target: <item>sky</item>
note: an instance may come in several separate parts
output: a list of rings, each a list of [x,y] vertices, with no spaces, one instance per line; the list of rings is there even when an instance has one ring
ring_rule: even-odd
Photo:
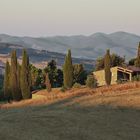
[[[124,31],[134,33],[140,35],[140,0],[0,0],[0,34],[8,34],[18,36],[35,36],[33,37],[42,36],[46,36],[67,35],[90,35],[96,32],[112,33],[118,31]]]

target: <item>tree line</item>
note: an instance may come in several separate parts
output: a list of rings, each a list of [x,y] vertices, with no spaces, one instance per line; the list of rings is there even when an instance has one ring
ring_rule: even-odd
[[[62,88],[66,89],[70,89],[73,85],[77,83],[80,85],[84,85],[87,77],[87,73],[84,69],[84,66],[81,64],[72,64],[71,50],[68,50],[68,54],[66,55],[64,64],[61,70],[58,68],[56,62],[53,60],[50,61],[47,66],[43,69],[39,69],[32,65],[29,61],[29,57],[27,54],[26,50],[24,49],[22,53],[22,62],[20,65],[17,58],[16,50],[11,51],[11,62],[6,62],[4,78],[3,91],[4,89],[4,97],[10,102],[11,100],[15,101],[19,101],[23,99],[28,99],[32,98],[32,91],[43,89],[45,89],[45,88],[50,92],[52,88],[62,87]]]
[[[22,55],[22,64],[20,65],[17,59],[16,51],[14,49],[11,54],[11,62],[10,64],[7,60],[5,68],[4,83],[4,95],[7,100],[8,98],[8,101],[12,100],[16,101],[20,101],[22,99],[27,99],[32,98],[31,89],[30,91],[31,85],[30,77],[29,64],[29,58],[27,54],[26,50],[23,50]]]
[[[65,57],[64,63],[62,67],[62,69],[58,68],[55,60],[51,60],[48,64],[44,69],[39,69],[32,65],[29,61],[29,57],[27,54],[26,50],[24,49],[22,53],[22,62],[23,63],[19,64],[16,53],[16,49],[11,52],[11,60],[10,64],[7,60],[5,70],[3,89],[4,89],[4,95],[6,99],[10,100],[19,101],[23,99],[28,99],[32,98],[32,91],[37,90],[44,89],[46,88],[50,93],[52,88],[62,87],[61,88],[62,92],[63,91],[71,89],[73,87],[81,87],[81,85],[85,85],[88,87],[92,88],[97,87],[98,83],[97,84],[97,80],[93,74],[93,72],[89,73],[85,70],[84,71],[84,66],[81,64],[73,64],[72,60],[71,51],[72,50],[68,50],[68,52]],[[126,66],[125,59],[125,57],[122,57],[116,54],[110,54],[110,50],[108,49],[104,57],[101,57],[96,60],[96,65],[95,70],[99,70],[104,69],[105,73],[105,77],[106,85],[110,85],[111,83],[111,67],[118,66]],[[133,65],[137,67],[140,67],[140,44],[139,42],[137,57],[132,59],[129,61],[129,65]]]

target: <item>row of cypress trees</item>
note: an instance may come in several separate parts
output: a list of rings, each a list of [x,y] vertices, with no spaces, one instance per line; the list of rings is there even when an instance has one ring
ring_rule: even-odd
[[[22,64],[20,65],[17,60],[17,57],[16,50],[13,50],[11,54],[11,64],[7,61],[6,63],[4,79],[4,92],[5,98],[9,100],[20,101],[22,99],[28,99],[32,97],[31,91],[30,90],[31,84],[30,75],[29,62],[29,58],[27,54],[26,50],[23,50],[22,55]]]

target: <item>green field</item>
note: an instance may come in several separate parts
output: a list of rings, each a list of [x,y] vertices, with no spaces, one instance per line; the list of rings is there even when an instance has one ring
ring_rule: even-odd
[[[112,107],[108,105],[88,106],[84,106],[77,102],[72,102],[78,97],[71,97],[73,98],[66,99],[62,101],[59,101],[50,105],[46,105],[34,107],[25,107],[17,109],[12,109],[0,110],[0,140],[140,140],[140,110],[138,109],[118,107]]]

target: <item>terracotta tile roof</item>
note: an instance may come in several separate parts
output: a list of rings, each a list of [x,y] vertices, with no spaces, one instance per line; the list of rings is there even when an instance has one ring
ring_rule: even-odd
[[[127,66],[127,69],[132,70],[134,72],[140,72],[140,68],[139,67],[131,66]]]

